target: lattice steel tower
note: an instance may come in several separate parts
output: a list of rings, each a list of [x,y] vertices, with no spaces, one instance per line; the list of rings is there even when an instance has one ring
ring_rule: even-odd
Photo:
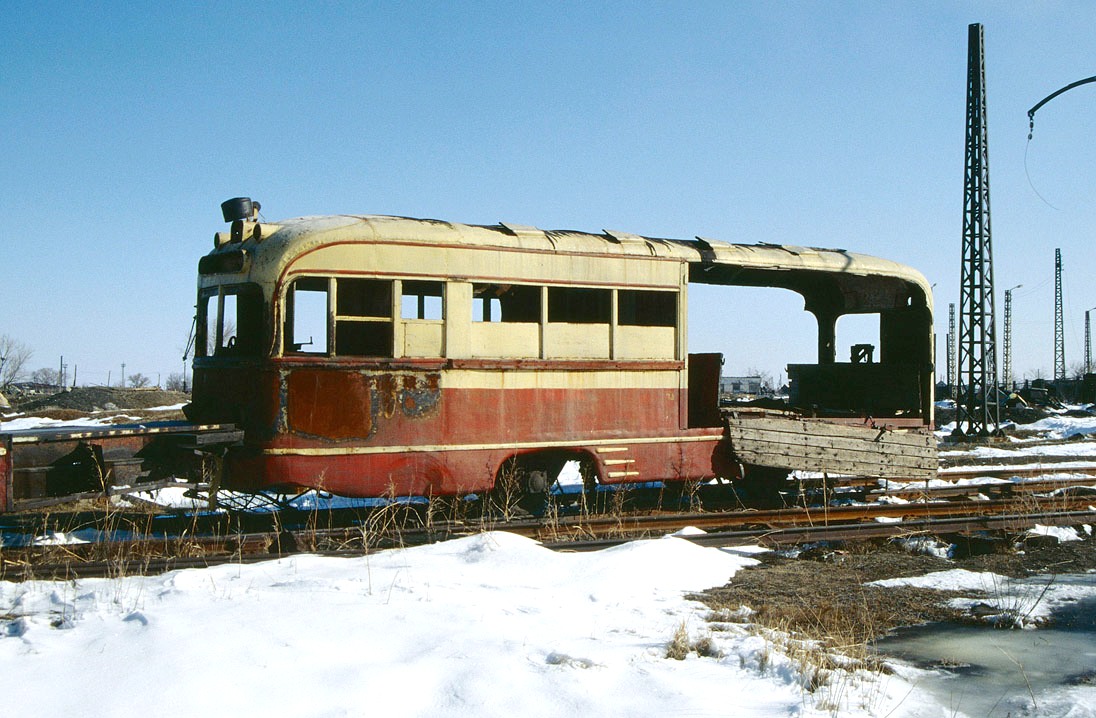
[[[1084,368],[1085,374],[1092,373],[1092,351],[1091,346],[1090,313],[1092,309],[1085,311],[1085,333]]]
[[[1013,383],[1012,370],[1012,349],[1011,345],[1012,311],[1012,292],[1016,287],[1005,291],[1004,296],[1004,332],[1002,350],[1002,375],[1001,379],[1006,392],[1011,392]]]
[[[983,27],[976,23],[968,26],[968,62],[966,128],[966,168],[964,192],[963,247],[958,355],[960,395],[958,399],[957,425],[954,434],[958,437],[985,436],[999,432],[999,406],[998,402],[989,186],[988,142],[983,37]]]
[[[954,399],[956,396],[956,346],[957,340],[956,327],[955,304],[950,302],[949,307],[949,326],[946,350],[947,350],[946,365],[948,396]]]
[[[1064,340],[1063,306],[1062,287],[1062,273],[1061,250],[1056,248],[1055,253],[1055,308],[1054,341],[1054,380],[1058,381],[1066,379]]]

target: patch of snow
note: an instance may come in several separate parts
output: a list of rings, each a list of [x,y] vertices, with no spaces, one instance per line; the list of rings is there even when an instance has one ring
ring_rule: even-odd
[[[902,546],[908,552],[921,555],[929,555],[945,559],[952,559],[954,552],[954,546],[940,541],[934,537],[920,536],[915,536],[906,538],[896,539],[895,542]]]
[[[980,613],[989,623],[1005,621],[1011,625],[1030,626],[1047,619],[1056,608],[1086,598],[1096,598],[1096,586],[1060,580],[1055,576],[1039,576],[1027,578],[1014,578],[987,572],[974,572],[961,569],[953,569],[920,576],[875,581],[868,584],[883,587],[910,586],[950,591],[977,592],[984,595],[974,598],[959,598],[948,601],[952,606],[965,610],[981,607]]]
[[[1033,528],[1029,529],[1027,535],[1044,536],[1054,536],[1059,542],[1078,541],[1083,539],[1073,527],[1065,526],[1047,526],[1036,524]]]
[[[149,412],[162,412],[182,410],[184,406],[186,406],[187,402],[182,402],[177,404],[152,407],[142,410]]]
[[[89,543],[89,541],[61,531],[49,531],[46,535],[35,538],[33,542],[35,546],[52,546],[65,545],[84,544]]]
[[[0,584],[0,675],[5,675],[4,707],[11,715],[82,715],[90,705],[100,715],[131,715],[151,709],[165,718],[241,714],[337,716],[373,713],[395,716],[593,716],[734,715],[748,717],[830,715],[831,709],[803,686],[806,681],[800,664],[742,625],[727,622],[714,631],[706,621],[708,608],[684,598],[685,593],[723,584],[756,560],[674,538],[633,542],[597,552],[556,553],[515,535],[495,532],[428,546],[347,559],[302,555],[255,564],[177,571],[159,576]],[[847,717],[937,715],[944,709],[932,699],[913,694],[906,680],[854,672],[831,697]],[[680,661],[665,657],[669,641],[683,629],[692,641],[709,641],[713,649]],[[200,666],[201,683],[163,679],[173,666]],[[126,686],[102,678],[102,666],[124,666]]]

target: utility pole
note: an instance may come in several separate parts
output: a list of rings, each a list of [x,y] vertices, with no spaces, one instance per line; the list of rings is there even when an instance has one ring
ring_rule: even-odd
[[[949,328],[947,338],[946,374],[949,397],[953,399],[957,397],[956,376],[956,347],[957,341],[955,307],[955,303],[949,303]]]
[[[1060,381],[1066,378],[1064,342],[1063,303],[1062,290],[1062,271],[1061,252],[1060,248],[1055,250],[1055,304],[1054,327],[1054,372],[1053,376],[1055,381]]]
[[[1013,388],[1011,331],[1012,325],[1012,291],[1023,286],[1017,285],[1005,291],[1004,314],[1004,333],[1002,353],[1002,380],[1005,391],[1011,392]]]
[[[125,388],[125,370],[126,364],[123,362],[121,365],[121,373],[120,388]]]
[[[957,423],[953,436],[958,439],[985,437],[999,432],[999,406],[998,402],[989,186],[988,144],[983,31],[981,24],[968,25],[968,60],[962,268],[961,272],[960,331],[958,346],[959,381],[961,394],[957,401]]]

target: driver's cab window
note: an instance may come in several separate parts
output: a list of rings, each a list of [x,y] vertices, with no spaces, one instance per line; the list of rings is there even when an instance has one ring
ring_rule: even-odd
[[[263,349],[263,302],[261,290],[255,285],[219,286],[203,291],[199,298],[198,347],[203,356],[255,356]]]

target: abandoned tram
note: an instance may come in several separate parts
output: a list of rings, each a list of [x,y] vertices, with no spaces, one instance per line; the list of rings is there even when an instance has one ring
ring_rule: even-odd
[[[508,471],[516,470],[525,492],[543,492],[566,461],[580,461],[589,482],[740,480],[804,470],[843,475],[919,479],[934,475],[932,298],[923,275],[898,263],[839,250],[653,238],[612,231],[597,234],[506,224],[478,226],[403,217],[346,215],[259,221],[257,204],[240,197],[221,206],[231,229],[215,234],[215,248],[199,261],[196,352],[192,401],[185,410],[194,427],[232,427],[228,442],[208,444],[225,455],[223,486],[247,491],[315,488],[351,497],[459,495],[487,491]],[[688,352],[689,290],[697,285],[780,288],[799,295],[817,324],[817,362],[786,366],[791,388],[786,400],[720,405],[721,356]],[[878,320],[878,345],[836,346],[836,322],[844,315],[870,315]],[[8,440],[6,505],[21,497]],[[733,313],[733,305],[708,310]]]

